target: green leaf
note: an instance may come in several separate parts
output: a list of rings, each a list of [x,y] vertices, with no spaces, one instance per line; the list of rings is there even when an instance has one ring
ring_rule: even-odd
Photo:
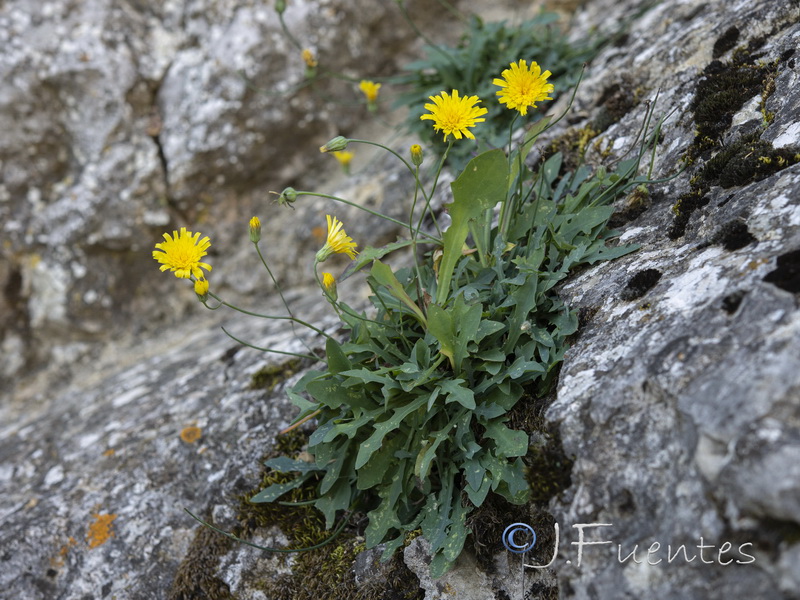
[[[417,317],[423,326],[427,326],[427,321],[421,310],[414,301],[410,298],[401,284],[389,266],[377,260],[375,260],[370,274],[378,284],[387,287],[391,294],[409,308]]]
[[[494,440],[496,447],[496,456],[501,457],[513,457],[522,456],[527,453],[528,445],[528,435],[525,431],[513,430],[507,427],[500,421],[494,420],[485,423],[485,436]]]
[[[315,463],[298,460],[294,460],[284,455],[264,461],[264,465],[282,473],[295,472],[306,473],[320,470]]]
[[[428,399],[427,396],[422,396],[402,407],[395,410],[392,416],[383,422],[375,424],[373,434],[360,445],[355,463],[355,469],[357,470],[364,466],[371,456],[375,452],[380,448],[382,441],[386,434],[398,428],[403,419],[415,410],[426,403]]]
[[[408,239],[406,240],[399,240],[381,247],[376,248],[372,247],[367,247],[360,251],[356,258],[350,262],[348,266],[338,279],[338,283],[343,281],[374,260],[382,258],[386,255],[394,251],[408,246],[412,244],[414,240]]]
[[[444,245],[442,258],[439,267],[439,274],[436,304],[444,306],[449,296],[451,279],[455,265],[462,254],[462,248],[468,234],[471,221],[478,222],[485,210],[491,208],[504,199],[508,176],[508,167],[503,150],[497,149],[480,154],[469,162],[462,173],[451,185],[454,201],[446,206],[451,218],[451,224],[443,236]]]
[[[343,405],[368,410],[375,407],[375,403],[368,399],[363,388],[346,387],[337,379],[320,379],[308,383],[307,390],[318,402],[330,408],[335,409]]]
[[[475,409],[476,405],[473,391],[464,385],[466,382],[462,379],[447,379],[442,381],[439,385],[443,393],[447,394],[446,403],[457,402],[469,410]]]
[[[337,374],[343,371],[349,370],[351,367],[351,363],[343,351],[339,343],[334,339],[329,337],[326,341],[326,351],[328,370],[333,374]]]
[[[449,312],[437,305],[433,304],[428,307],[428,330],[440,342],[440,352],[449,358],[452,367],[455,368],[456,335],[453,321]]]
[[[351,489],[350,482],[345,479],[340,479],[334,485],[328,493],[316,500],[314,506],[325,516],[326,524],[326,529],[332,528],[335,522],[335,518],[337,510],[346,510],[350,507],[351,501]]]
[[[310,473],[306,473],[286,483],[276,483],[269,486],[251,498],[249,502],[256,503],[263,503],[272,502],[287,492],[303,485],[310,475]]]
[[[400,528],[401,524],[394,506],[387,498],[383,498],[377,508],[367,513],[370,520],[365,532],[366,548],[372,548],[381,543],[391,528]]]

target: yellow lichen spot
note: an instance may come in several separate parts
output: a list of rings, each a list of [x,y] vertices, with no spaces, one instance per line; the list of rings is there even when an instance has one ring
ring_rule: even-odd
[[[183,429],[180,433],[180,439],[186,443],[191,444],[199,440],[202,434],[202,430],[196,426],[188,426]]]
[[[105,457],[110,457],[115,455],[115,449],[111,448],[110,448],[105,451],[104,451],[102,455]]]
[[[117,518],[117,514],[103,514],[93,513],[95,521],[89,525],[89,529],[86,536],[90,549],[95,548],[107,542],[109,538],[116,536],[112,530],[112,523]]]

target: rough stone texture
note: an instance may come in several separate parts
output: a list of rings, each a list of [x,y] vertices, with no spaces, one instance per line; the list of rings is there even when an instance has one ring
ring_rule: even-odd
[[[5,388],[22,369],[60,362],[65,368],[96,350],[97,344],[126,331],[146,329],[178,316],[187,306],[178,300],[162,301],[173,282],[153,279],[150,251],[162,232],[185,226],[212,236],[219,271],[233,274],[240,261],[236,250],[247,245],[246,224],[252,213],[268,220],[274,232],[293,232],[292,244],[305,248],[318,244],[309,231],[320,210],[278,211],[267,191],[283,189],[284,185],[317,182],[333,161],[315,149],[335,134],[347,134],[368,115],[355,84],[325,74],[342,73],[353,80],[396,72],[416,39],[409,27],[394,26],[400,18],[395,4],[362,0],[298,0],[287,3],[285,22],[300,46],[310,48],[319,59],[318,80],[307,86],[300,51],[283,32],[272,2],[236,2],[224,0],[37,2],[11,0],[0,3],[0,126],[0,221],[4,243],[0,249],[0,339],[4,353],[16,357],[3,363],[0,380]],[[302,281],[292,260],[298,252],[279,252],[271,261],[288,286]],[[217,290],[242,278],[217,277]],[[416,12],[434,20],[443,8]]]
[[[797,164],[758,182],[728,188],[710,187],[708,204],[691,215],[685,235],[672,241],[665,234],[674,216],[670,209],[699,165],[657,189],[650,209],[623,229],[622,241],[641,244],[640,252],[583,272],[563,287],[563,296],[591,316],[564,362],[556,399],[547,416],[559,425],[566,453],[575,456],[571,487],[550,505],[565,534],[555,568],[562,598],[798,598],[798,541],[800,487],[797,460],[800,450],[800,317],[797,294],[767,282],[778,257],[800,247],[800,169]],[[776,83],[765,108],[776,116],[760,137],[779,146],[799,143],[798,72],[792,57],[800,39],[797,2],[689,2],[658,3],[633,22],[625,45],[604,51],[591,67],[575,108],[593,119],[602,108],[596,102],[612,84],[620,82],[628,89],[660,90],[656,113],[672,112],[666,121],[653,176],[671,175],[693,138],[692,94],[703,69],[715,58],[725,62],[748,44],[763,64],[778,60]],[[630,147],[645,107],[639,105],[601,134],[601,148],[611,142],[615,155]],[[761,129],[760,95],[735,114],[725,139],[732,144],[748,122]],[[598,15],[631,10],[631,3],[589,2],[582,23],[600,23]],[[614,543],[584,548],[582,564],[576,566],[577,523],[607,523],[610,527],[587,529],[586,539]],[[712,547],[690,564],[681,555],[670,564],[666,553],[685,543],[690,557],[698,555],[700,542]],[[656,271],[648,286],[630,293],[636,274]],[[726,52],[719,40],[735,26],[741,34]],[[637,560],[620,562],[638,546]],[[730,234],[747,231],[740,246]],[[648,551],[656,541],[662,546],[648,557]],[[726,541],[731,551],[717,554]]]
[[[259,7],[217,3],[106,3],[49,3],[41,14],[22,2],[0,2],[3,80],[14,84],[0,86],[2,185],[4,314],[12,314],[3,343],[5,376],[23,369],[28,336],[58,340],[50,362],[69,366],[112,315],[126,324],[129,314],[182,315],[184,324],[138,345],[110,344],[89,366],[76,364],[74,383],[39,394],[13,394],[0,405],[0,593],[16,598],[165,598],[181,565],[200,559],[190,552],[197,529],[181,509],[186,506],[222,524],[230,523],[237,496],[253,485],[262,452],[294,413],[278,385],[271,393],[247,389],[250,375],[271,358],[237,346],[214,327],[222,321],[254,343],[290,344],[289,331],[269,323],[215,313],[202,317],[191,293],[164,276],[168,297],[153,294],[152,234],[175,222],[174,210],[199,220],[204,211],[185,203],[201,188],[218,200],[205,208],[218,223],[247,222],[251,199],[275,185],[253,165],[270,162],[256,137],[261,126],[292,132],[273,115],[235,106],[248,96],[231,68],[271,81],[264,52],[247,33],[273,31],[258,19]],[[447,577],[451,587],[425,579],[421,543],[408,547],[407,558],[429,600],[450,597],[468,581],[475,598],[543,597],[541,582],[558,579],[558,597],[698,599],[800,597],[800,327],[798,265],[800,242],[800,163],[756,182],[708,189],[708,203],[690,214],[684,235],[669,239],[673,208],[708,156],[656,188],[643,213],[620,222],[622,241],[642,244],[639,252],[587,269],[570,279],[560,291],[583,314],[582,327],[564,363],[549,419],[560,429],[566,453],[574,458],[571,487],[549,504],[562,532],[559,554],[546,574],[520,576],[503,552],[491,577],[476,572],[468,556]],[[649,100],[660,90],[656,114],[668,114],[654,165],[654,178],[674,174],[695,133],[691,104],[703,71],[713,60],[730,61],[737,49],[750,47],[755,61],[778,61],[774,87],[763,110],[774,115],[760,138],[784,149],[798,143],[800,107],[795,49],[800,41],[798,2],[589,0],[578,13],[572,35],[582,36],[592,27],[630,18],[629,34],[592,61],[570,117],[557,132],[592,122],[602,132],[587,154],[594,161],[616,159],[633,146]],[[277,563],[254,549],[232,544],[203,572],[241,599],[264,598],[247,573],[278,571]],[[377,158],[351,186],[337,179],[322,189],[390,207],[409,183]],[[259,266],[234,250],[228,263],[216,256],[214,275],[238,261],[221,280],[231,293],[262,296],[264,288],[240,275]],[[282,231],[288,237],[307,239],[329,205],[311,200]],[[764,124],[758,93],[734,115],[724,143]],[[314,311],[318,295],[297,287],[289,296],[305,317],[333,328],[329,314]],[[91,549],[96,515],[112,515],[113,537]],[[586,531],[586,540],[613,543],[585,547],[578,567],[575,524],[609,523]],[[666,560],[683,543],[690,558],[703,539],[703,558]],[[192,444],[180,440],[183,427],[200,426],[203,438]],[[217,43],[234,22],[242,25],[234,46]],[[233,247],[234,233],[219,231],[219,248]],[[337,33],[317,29],[320,51]],[[368,21],[379,3],[358,4]],[[357,235],[392,236],[368,225]],[[336,12],[322,10],[307,19],[334,19]],[[208,56],[226,65],[214,77]],[[101,273],[113,279],[77,288]],[[96,265],[131,265],[123,274]],[[174,141],[181,131],[195,146]],[[272,531],[254,541],[273,544]],[[302,265],[299,252],[285,264]]]

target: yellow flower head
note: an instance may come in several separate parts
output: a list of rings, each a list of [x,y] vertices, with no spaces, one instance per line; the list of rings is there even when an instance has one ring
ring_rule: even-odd
[[[328,298],[335,302],[338,297],[336,280],[334,276],[327,272],[322,272],[322,282],[325,294],[329,297]]]
[[[308,68],[314,69],[318,65],[318,61],[316,60],[312,50],[306,48],[302,50],[302,57]]]
[[[444,141],[451,134],[460,140],[464,136],[471,139],[475,139],[469,128],[486,119],[480,117],[489,111],[485,108],[480,108],[474,105],[481,100],[476,96],[464,97],[459,98],[458,90],[453,90],[451,95],[443,91],[438,95],[429,97],[433,103],[424,105],[425,109],[429,110],[431,114],[425,114],[420,117],[421,120],[434,120],[434,130],[444,132]]]
[[[186,228],[182,226],[180,233],[174,230],[172,236],[167,233],[163,234],[165,241],[155,244],[157,250],[153,250],[153,258],[161,264],[160,271],[170,270],[179,278],[188,278],[193,275],[197,279],[205,278],[201,268],[211,271],[212,267],[208,264],[199,260],[206,255],[211,242],[207,236],[200,240],[201,233],[187,232]]]
[[[261,237],[261,225],[260,220],[257,216],[253,216],[249,222],[249,232],[250,240],[254,243],[259,242]]]
[[[368,103],[374,103],[377,99],[379,92],[379,90],[382,84],[367,80],[362,80],[359,85],[359,88],[365,96]]]
[[[551,75],[550,71],[541,72],[539,65],[533,60],[529,68],[525,60],[519,60],[518,63],[511,63],[510,68],[502,71],[502,78],[495,78],[492,83],[504,89],[496,92],[500,103],[506,104],[507,108],[519,111],[522,116],[526,115],[528,107],[535,108],[537,102],[553,99],[547,95],[553,92],[554,88],[553,84],[547,83],[547,78]]]
[[[195,279],[194,287],[195,293],[204,301],[208,293],[209,287],[209,283],[207,279],[203,278]]]
[[[324,262],[332,253],[339,253],[346,254],[350,259],[355,259],[357,253],[355,252],[356,245],[343,229],[343,224],[337,218],[326,215],[328,229],[326,242],[316,256],[317,262]]]
[[[346,168],[349,166],[352,159],[354,157],[354,153],[350,151],[335,151],[331,154],[335,157],[342,167]]]

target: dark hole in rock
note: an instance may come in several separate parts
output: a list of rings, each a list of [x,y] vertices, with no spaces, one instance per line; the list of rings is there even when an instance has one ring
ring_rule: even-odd
[[[738,250],[754,242],[758,241],[749,231],[745,222],[737,219],[726,223],[721,226],[712,237],[712,243],[719,244],[729,251],[733,251]]]
[[[729,314],[735,313],[747,292],[739,290],[724,297],[721,304],[722,309]]]
[[[775,285],[780,288],[793,293],[800,293],[800,249],[796,249],[777,257],[777,268],[769,273],[764,277],[764,281]]]
[[[645,269],[635,274],[628,282],[620,294],[621,299],[627,301],[631,301],[642,297],[648,291],[656,285],[662,275],[661,272],[655,269]]]

